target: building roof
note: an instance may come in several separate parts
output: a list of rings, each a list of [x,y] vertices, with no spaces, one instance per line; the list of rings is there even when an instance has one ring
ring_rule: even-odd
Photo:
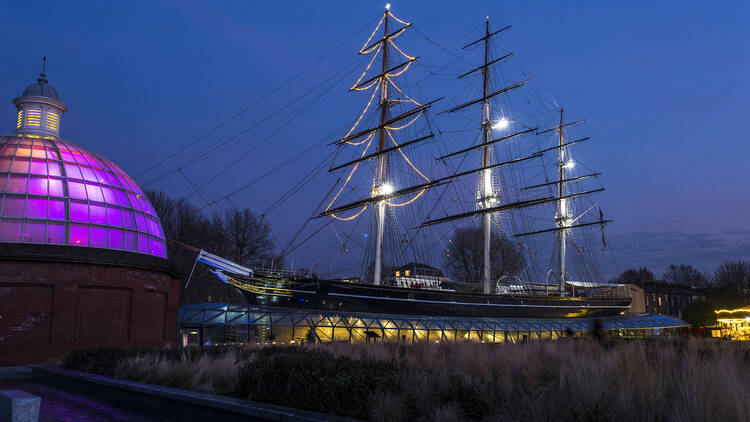
[[[397,327],[423,329],[533,331],[565,330],[570,329],[576,331],[590,331],[599,323],[604,330],[653,329],[688,327],[687,323],[678,318],[666,315],[639,315],[602,318],[477,318],[361,313],[350,312],[303,310],[221,303],[200,303],[180,306],[178,313],[178,323],[186,325],[219,324],[236,324],[241,325],[256,324],[310,326],[337,326],[348,323],[363,327],[381,328],[385,321],[392,322]]]
[[[435,277],[442,277],[444,276],[443,272],[439,269],[435,267],[422,263],[412,262],[399,267],[393,267],[391,271],[392,276],[396,271],[400,271],[411,270],[414,274],[411,275],[419,275]]]
[[[672,284],[662,281],[651,281],[647,282],[642,282],[632,283],[642,288],[649,293],[659,293],[685,295],[693,295],[702,296],[706,294],[708,288],[704,288],[681,284]]]
[[[127,174],[115,164],[95,152],[55,137],[24,134],[0,136],[0,242],[69,245],[129,251],[166,258],[166,242],[159,218],[145,194]]]
[[[22,97],[31,96],[38,96],[50,98],[55,100],[60,101],[59,95],[56,89],[51,86],[46,78],[46,73],[42,72],[36,82],[28,86],[22,93]]]

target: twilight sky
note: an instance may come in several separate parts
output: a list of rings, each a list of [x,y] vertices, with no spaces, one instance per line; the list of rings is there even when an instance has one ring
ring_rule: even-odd
[[[62,118],[62,136],[111,158],[147,189],[163,189],[176,196],[192,193],[190,182],[205,184],[204,197],[218,199],[337,130],[352,118],[364,99],[346,92],[351,75],[340,83],[327,85],[270,120],[258,121],[358,60],[356,52],[370,32],[385,3],[378,1],[286,2],[136,0],[125,2],[1,2],[4,67],[0,67],[0,111],[2,132],[11,132],[16,118],[12,99],[39,75],[41,56],[48,56],[48,77],[70,109]],[[607,228],[616,263],[606,268],[609,275],[633,266],[648,266],[659,276],[669,263],[690,263],[707,272],[725,259],[750,259],[750,176],[747,163],[750,156],[750,83],[750,4],[746,1],[573,1],[392,1],[393,13],[415,24],[406,45],[430,67],[448,62],[425,37],[452,50],[481,32],[484,16],[489,14],[494,25],[513,24],[502,45],[515,51],[525,71],[536,76],[536,88],[587,121],[585,132],[593,140],[584,147],[586,164],[604,173],[601,179],[607,188],[599,204],[615,222]],[[314,152],[309,162],[289,167],[232,197],[232,203],[262,212],[290,185],[302,177],[322,155]],[[275,231],[289,238],[328,187],[301,192],[295,205],[279,208],[267,216]],[[293,82],[179,153],[174,153],[267,94],[338,45],[335,50]],[[217,172],[236,159],[238,164],[212,180]],[[196,194],[190,198],[201,207],[205,199]],[[315,248],[296,258],[301,261],[316,253]],[[141,174],[166,156],[171,159]],[[335,251],[335,239],[322,246]],[[173,170],[182,166],[185,177]]]

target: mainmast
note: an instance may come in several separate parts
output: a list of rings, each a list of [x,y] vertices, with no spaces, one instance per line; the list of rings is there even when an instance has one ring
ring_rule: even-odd
[[[384,40],[382,48],[382,67],[383,83],[381,83],[380,108],[381,109],[378,151],[379,153],[383,151],[385,144],[385,129],[387,118],[389,105],[388,94],[388,85],[385,81],[387,70],[388,48],[388,35],[389,11],[390,5],[387,3],[384,15]],[[382,259],[386,201],[382,200],[375,203],[375,229],[376,233],[374,257],[374,266],[373,285],[380,285],[382,276]],[[386,182],[387,154],[379,154],[377,158],[377,163],[375,169],[373,193],[380,196],[385,191],[384,186]]]
[[[564,295],[565,289],[566,259],[566,236],[568,220],[566,199],[564,195],[565,190],[564,187],[566,178],[565,173],[566,168],[570,165],[565,159],[564,140],[564,110],[561,106],[560,111],[560,122],[558,128],[558,205],[557,214],[555,219],[557,227],[559,228],[558,244],[559,252],[558,281],[559,282],[560,296]]]
[[[489,57],[489,17],[487,17],[485,28],[483,73],[482,104],[482,113],[481,120],[483,145],[481,166],[486,169],[482,171],[480,175],[481,179],[480,208],[489,208],[491,200],[494,199],[492,181],[492,170],[488,168],[489,162],[489,145],[486,144],[492,137],[492,132],[490,116],[490,103],[487,97],[488,89],[489,69],[488,65]],[[483,248],[483,260],[482,273],[483,291],[486,295],[490,293],[491,279],[491,265],[490,258],[491,236],[491,213],[483,213],[482,218]]]
[[[597,225],[603,226],[611,221],[600,216],[599,221],[579,221],[593,209],[596,204],[574,217],[574,198],[584,197],[603,191],[603,187],[581,191],[571,191],[569,182],[577,183],[586,179],[598,177],[601,173],[594,173],[572,176],[570,171],[575,164],[568,154],[568,147],[590,139],[586,137],[569,141],[565,141],[565,128],[585,122],[581,120],[565,123],[564,110],[560,109],[560,120],[558,125],[541,131],[536,127],[514,132],[493,139],[493,129],[509,128],[509,122],[503,115],[497,120],[492,120],[493,111],[489,99],[504,94],[521,87],[534,78],[523,80],[492,91],[489,85],[490,66],[503,61],[512,56],[512,52],[490,61],[489,39],[511,27],[507,26],[493,32],[489,28],[489,18],[486,19],[484,37],[462,47],[466,49],[481,44],[485,47],[483,64],[460,75],[458,80],[482,71],[482,96],[447,109],[443,113],[452,113],[474,105],[481,105],[482,142],[436,158],[442,160],[476,150],[482,152],[480,168],[458,172],[450,176],[432,180],[433,185],[471,174],[477,174],[479,178],[476,208],[471,211],[440,217],[429,218],[419,226],[422,227],[445,223],[481,215],[483,240],[482,280],[485,294],[491,293],[491,264],[490,260],[491,236],[491,217],[493,213],[536,207],[546,204],[555,205],[554,226],[527,232],[513,234],[514,238],[543,234],[557,233],[556,253],[559,257],[558,267],[552,270],[559,284],[560,295],[564,295],[567,278],[566,266],[567,256],[567,240],[572,230]],[[493,169],[512,165],[534,159],[543,159],[554,151],[557,163],[557,175],[542,183],[521,187],[520,191],[549,192],[546,196],[531,195],[529,199],[518,199],[513,202],[503,203],[495,192],[492,181]],[[524,135],[539,136],[556,131],[557,139],[554,146],[539,149],[531,154],[498,163],[491,163],[490,148],[499,143],[505,143]]]

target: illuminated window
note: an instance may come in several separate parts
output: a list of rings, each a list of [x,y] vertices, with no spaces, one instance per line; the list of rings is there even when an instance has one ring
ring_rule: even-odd
[[[662,299],[660,295],[658,298],[658,305],[661,306],[662,306]]]
[[[397,277],[401,275],[400,272],[401,271],[396,271],[395,274]]]
[[[405,270],[404,274],[407,276],[411,275],[410,274],[410,270]]]
[[[55,131],[55,132],[58,131],[59,125],[59,118],[58,114],[52,112],[48,112],[46,121],[47,129]]]
[[[19,128],[22,126],[23,120],[23,110],[19,110],[18,115],[17,128]]]
[[[31,109],[27,111],[26,116],[26,126],[41,127],[41,110],[35,110]]]

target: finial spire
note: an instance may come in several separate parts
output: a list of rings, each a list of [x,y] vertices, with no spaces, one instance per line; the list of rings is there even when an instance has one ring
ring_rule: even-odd
[[[39,78],[36,80],[39,82],[47,83],[48,81],[46,78],[46,60],[47,60],[46,56],[43,56],[43,68]]]

